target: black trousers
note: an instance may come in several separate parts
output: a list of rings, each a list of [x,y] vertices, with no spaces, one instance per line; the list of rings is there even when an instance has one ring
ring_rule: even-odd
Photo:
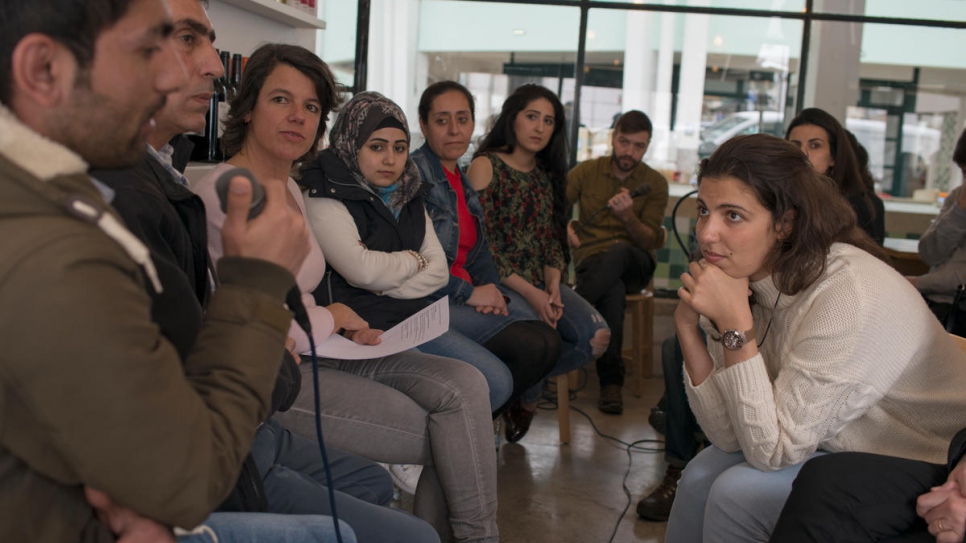
[[[521,395],[543,379],[555,366],[561,351],[561,338],[554,328],[540,321],[516,321],[507,326],[483,344],[485,348],[501,359],[509,369],[513,378],[513,391],[509,399],[492,414],[494,419],[517,400]]]
[[[829,454],[812,459],[804,465],[793,484],[793,488],[769,541],[777,543],[849,543],[854,542],[935,543],[935,538],[928,533],[926,522],[916,514],[916,499],[932,487],[943,484],[949,475],[948,466],[874,454],[849,452]]]
[[[683,372],[683,354],[676,334],[665,340],[662,345],[662,362],[664,377],[666,405],[665,460],[674,467],[683,468],[697,453],[701,444],[696,435],[701,429],[690,407],[685,388]]]
[[[575,291],[596,308],[601,314],[611,330],[610,343],[606,351],[596,362],[600,386],[624,384],[625,367],[622,355],[623,325],[627,294],[639,292],[651,281],[655,268],[655,261],[649,253],[640,248],[623,243],[612,244],[606,252],[590,256],[577,266]]]

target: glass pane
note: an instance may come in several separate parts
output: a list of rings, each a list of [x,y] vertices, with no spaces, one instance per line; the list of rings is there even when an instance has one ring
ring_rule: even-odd
[[[786,12],[802,12],[805,8],[805,0],[686,0],[665,0],[664,4],[675,5],[684,5],[718,8],[773,11]],[[644,0],[598,0],[601,1],[615,1],[636,4],[644,3]],[[648,0],[648,3],[659,3],[654,0]]]
[[[473,143],[488,130],[488,120],[498,114],[506,97],[516,88],[525,83],[541,84],[558,94],[570,114],[574,92],[574,72],[579,29],[580,12],[578,8],[551,6],[446,0],[423,0],[418,6],[418,31],[411,41],[398,44],[401,48],[409,47],[413,61],[410,70],[393,70],[394,78],[411,77],[408,88],[387,80],[380,83],[371,69],[369,76],[369,88],[383,91],[406,109],[412,131],[414,147],[423,144],[416,111],[420,94],[430,83],[441,80],[455,80],[465,85],[473,93],[476,103],[476,124]],[[470,145],[464,163],[472,156],[476,146]],[[453,24],[457,21],[471,21],[473,24]],[[399,21],[390,21],[394,28],[399,28]],[[370,49],[370,66],[375,53]],[[377,38],[374,26],[371,39]]]
[[[934,194],[948,191],[961,183],[962,175],[952,162],[952,151],[964,123],[966,87],[966,58],[954,53],[966,47],[966,33],[956,29],[877,24],[859,24],[822,21],[814,24],[809,63],[809,87],[805,106],[822,107],[844,122],[870,154],[869,167],[881,190],[895,197],[927,197],[934,200]],[[921,234],[921,232],[891,233],[890,235]],[[867,7],[880,2],[867,0]],[[940,2],[925,1],[926,7]]]
[[[689,183],[699,160],[710,155],[720,144],[735,135],[762,132],[782,135],[787,109],[792,111],[797,87],[792,76],[797,70],[803,23],[791,19],[642,12],[591,9],[588,21],[586,69],[587,73],[580,106],[581,137],[578,149],[578,161],[609,154],[610,128],[619,113],[638,108],[650,116],[655,128],[645,161],[671,180]]]
[[[354,85],[356,30],[358,7],[358,0],[325,0],[325,2],[319,2],[320,10],[324,10],[319,17],[326,21],[326,29],[318,32],[318,54],[330,67],[339,82],[348,88]]]

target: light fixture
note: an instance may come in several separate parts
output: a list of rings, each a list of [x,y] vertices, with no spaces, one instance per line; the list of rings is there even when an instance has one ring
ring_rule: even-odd
[[[513,35],[521,36],[526,34],[526,31],[523,29],[515,29],[512,31]]]

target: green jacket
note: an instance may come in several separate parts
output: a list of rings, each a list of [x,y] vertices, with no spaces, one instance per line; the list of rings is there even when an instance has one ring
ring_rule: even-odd
[[[265,419],[291,316],[282,303],[295,278],[286,270],[266,262],[241,258],[223,258],[219,267],[221,286],[213,296],[198,340],[183,366],[175,349],[163,338],[150,316],[150,264],[140,265],[131,260],[141,242],[108,231],[67,212],[67,197],[82,197],[89,205],[114,215],[86,174],[87,166],[77,155],[29,130],[0,105],[0,455],[0,542],[96,542],[114,540],[83,498],[83,486],[102,490],[117,503],[167,525],[189,528],[201,522],[230,492],[259,422]]]
[[[611,156],[605,156],[578,164],[568,173],[567,197],[569,205],[579,205],[579,220],[582,224],[597,211],[607,205],[608,201],[622,188],[633,191],[643,184],[650,184],[651,192],[645,197],[639,197],[634,200],[633,211],[641,222],[656,232],[660,231],[669,197],[667,180],[658,172],[641,162],[627,178],[620,180],[611,171]],[[591,255],[606,252],[613,243],[635,244],[624,225],[613,212],[608,210],[599,214],[579,235],[581,246],[572,252],[577,266]],[[658,247],[644,247],[652,254]]]

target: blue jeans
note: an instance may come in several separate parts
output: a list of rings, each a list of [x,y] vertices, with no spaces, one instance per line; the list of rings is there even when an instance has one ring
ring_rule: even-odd
[[[562,341],[561,356],[547,378],[560,375],[582,367],[595,359],[592,352],[591,340],[598,331],[609,329],[607,324],[599,312],[579,295],[566,285],[560,285],[561,302],[564,306],[563,314],[556,327]],[[546,380],[544,379],[523,394],[521,401],[525,403],[533,403],[539,400]],[[530,320],[539,320],[531,306],[524,301],[522,311],[530,314]],[[538,288],[545,288],[541,283]]]
[[[434,527],[404,511],[388,507],[394,493],[391,477],[381,466],[363,457],[332,448],[326,445],[335,494],[338,518],[352,526],[359,542],[437,543],[439,539]],[[263,479],[270,513],[298,515],[332,515],[328,490],[329,482],[326,476],[317,440],[294,434],[271,417],[257,431],[251,450],[251,454]]]
[[[726,453],[713,445],[701,451],[687,465],[679,482],[670,515],[665,538],[665,543],[718,543],[767,542],[802,464],[797,464],[777,471],[763,472],[747,463],[742,452]],[[826,453],[816,451],[811,458]]]
[[[266,513],[213,513],[202,525],[192,530],[190,534],[177,536],[177,542],[182,543],[337,543],[333,519],[325,516],[301,515],[282,515]],[[342,543],[356,543],[356,538],[351,528],[340,519],[339,526]]]
[[[507,307],[509,315],[503,316],[479,313],[474,307],[467,305],[458,305],[450,304],[450,329],[456,331],[480,344],[484,344],[495,335],[513,322],[524,320],[536,320],[535,315],[524,298],[512,290],[500,287],[501,291],[508,300]]]
[[[420,352],[450,358],[468,363],[482,373],[489,388],[490,412],[495,411],[509,399],[513,391],[513,376],[510,370],[502,360],[484,347],[469,337],[452,328],[437,338],[421,345],[417,348]]]

